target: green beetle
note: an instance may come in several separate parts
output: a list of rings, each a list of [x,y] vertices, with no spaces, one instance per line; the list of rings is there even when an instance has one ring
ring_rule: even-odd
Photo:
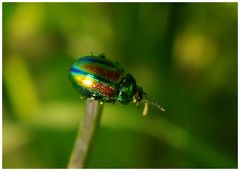
[[[101,102],[113,103],[117,101],[123,104],[127,104],[131,101],[137,105],[144,103],[143,115],[146,115],[148,111],[148,104],[154,105],[154,106],[158,107],[161,111],[165,111],[160,105],[147,100],[146,98],[146,94],[140,86],[137,86],[136,81],[130,73],[125,74],[123,69],[117,62],[113,62],[107,59],[106,59],[104,55],[95,56],[91,55],[89,56],[81,57],[74,62],[70,70],[70,74],[69,76],[74,88],[80,93],[81,97],[85,97],[100,101]]]

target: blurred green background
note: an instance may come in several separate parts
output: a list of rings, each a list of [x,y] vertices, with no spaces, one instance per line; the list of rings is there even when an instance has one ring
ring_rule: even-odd
[[[126,71],[131,73],[148,94],[149,99],[156,101],[165,106],[166,112],[162,113],[152,106],[147,117],[141,117],[142,107],[138,109],[134,104],[124,105],[118,103],[112,104],[105,104],[101,124],[96,136],[87,164],[87,168],[237,168],[237,3],[3,3],[3,168],[66,168],[84,109],[85,100],[81,100],[79,95],[72,87],[68,78],[69,68],[75,59],[84,55],[104,53],[108,59],[118,61]]]

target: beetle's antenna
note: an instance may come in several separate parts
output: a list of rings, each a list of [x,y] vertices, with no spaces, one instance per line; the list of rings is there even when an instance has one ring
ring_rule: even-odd
[[[145,99],[144,101],[145,105],[144,110],[145,112],[146,103],[156,107],[162,111],[163,113],[165,110],[165,109],[159,105],[159,104]]]
[[[152,101],[147,100],[147,95],[144,91],[143,93],[144,97],[142,101],[143,104],[144,102],[143,116],[146,116],[148,112],[148,106],[149,104],[153,106],[158,108],[159,109],[163,112],[166,110],[160,105],[159,104]]]

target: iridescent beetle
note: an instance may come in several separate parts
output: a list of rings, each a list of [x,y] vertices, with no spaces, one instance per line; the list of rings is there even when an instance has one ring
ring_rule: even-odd
[[[74,87],[80,94],[82,98],[85,97],[100,101],[100,102],[113,103],[117,101],[123,104],[127,104],[131,101],[137,105],[144,103],[144,108],[143,113],[144,117],[148,112],[148,103],[158,108],[162,111],[166,111],[158,104],[150,101],[146,99],[146,94],[140,86],[137,86],[136,81],[130,73],[125,74],[123,69],[117,62],[113,62],[107,59],[102,55],[97,56],[91,55],[92,56],[87,56],[77,59],[73,64],[70,70],[70,79]]]

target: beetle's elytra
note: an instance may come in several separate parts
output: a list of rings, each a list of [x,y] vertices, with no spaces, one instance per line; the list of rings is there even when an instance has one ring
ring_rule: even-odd
[[[146,115],[147,113],[148,103],[152,104],[157,107],[164,111],[164,109],[157,104],[150,102],[145,99],[146,94],[139,85],[137,87],[136,81],[131,74],[125,73],[123,69],[117,62],[113,62],[107,59],[103,55],[97,56],[92,55],[88,56],[82,57],[76,60],[73,64],[70,70],[70,74],[69,76],[72,83],[75,89],[80,93],[81,97],[92,98],[90,99],[98,100],[101,102],[113,103],[117,101],[121,102],[123,104],[127,104],[130,102],[132,102],[139,106],[140,102],[145,104],[145,108],[143,114]]]

